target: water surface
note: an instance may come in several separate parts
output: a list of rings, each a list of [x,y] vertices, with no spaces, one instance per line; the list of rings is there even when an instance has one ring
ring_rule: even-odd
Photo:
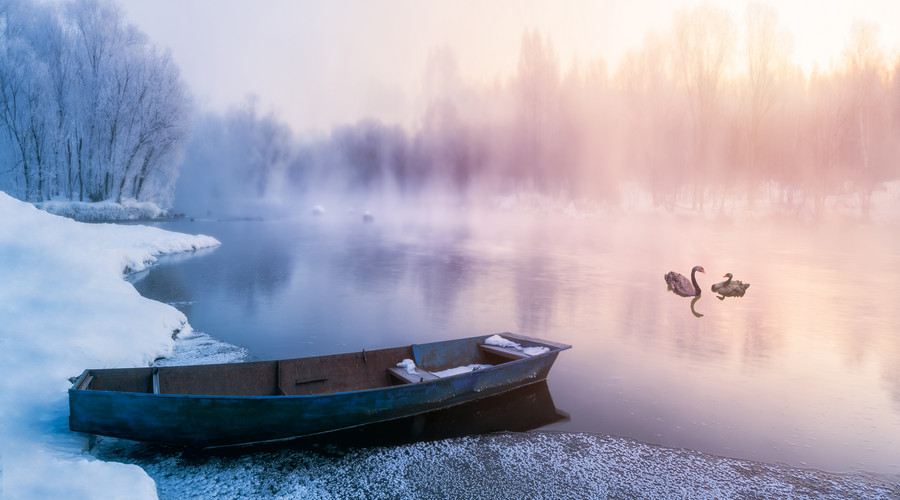
[[[194,328],[248,349],[254,359],[271,359],[326,354],[510,331],[572,344],[575,348],[561,354],[547,381],[554,401],[571,418],[545,428],[611,434],[676,448],[687,448],[720,455],[841,472],[862,470],[900,477],[900,312],[900,242],[895,229],[856,223],[808,223],[797,221],[709,221],[661,215],[577,219],[558,216],[462,213],[438,220],[378,214],[374,223],[364,223],[357,214],[329,214],[278,220],[248,221],[178,221],[159,224],[166,229],[215,236],[223,245],[196,258],[172,259],[139,278],[134,285],[146,296],[173,304],[185,312]],[[703,265],[708,273],[697,278],[705,293],[694,303],[667,291],[662,275],[672,270],[687,274],[694,265]],[[719,300],[708,288],[728,271],[751,286],[744,297]]]

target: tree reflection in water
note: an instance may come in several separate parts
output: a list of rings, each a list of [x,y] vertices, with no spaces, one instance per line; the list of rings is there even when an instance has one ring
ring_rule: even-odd
[[[278,222],[167,223],[165,229],[213,235],[224,244],[206,255],[155,268],[135,285],[143,295],[182,307],[194,328],[250,350],[257,359],[272,359],[368,349],[510,330],[577,346],[556,364],[550,379],[555,398],[574,418],[551,425],[554,429],[612,434],[663,445],[830,470],[852,470],[857,467],[885,473],[900,467],[900,449],[879,443],[900,442],[900,382],[895,367],[900,359],[900,337],[892,334],[900,318],[894,299],[900,295],[900,242],[891,231],[836,224],[806,225],[797,221],[722,223],[662,216],[609,216],[591,220],[545,216],[515,217],[499,214],[408,225],[380,211],[375,223],[365,224],[356,216],[335,222],[331,212],[324,216]],[[691,314],[660,288],[659,269],[674,269],[696,258],[711,274],[740,269],[741,278],[753,283],[755,292],[737,300],[687,300]],[[659,245],[687,237],[694,243],[685,247]],[[859,272],[858,261],[879,272]],[[799,283],[804,293],[786,293]]]

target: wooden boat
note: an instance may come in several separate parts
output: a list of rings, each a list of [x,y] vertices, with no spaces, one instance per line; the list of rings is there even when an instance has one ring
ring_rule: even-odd
[[[546,379],[499,394],[436,410],[396,419],[285,440],[240,445],[240,450],[234,450],[238,454],[284,448],[307,449],[328,446],[359,448],[392,446],[497,432],[525,432],[570,419],[569,415],[555,406]],[[223,453],[230,454],[234,447],[228,447]]]
[[[209,365],[84,370],[69,391],[70,430],[121,438],[194,447],[220,446],[289,439],[411,416],[499,394],[545,379],[559,352],[572,346],[504,332],[500,338],[518,344],[510,348],[491,343],[497,336],[483,336],[368,351],[285,360]],[[472,365],[488,365],[477,370],[441,377],[440,371]],[[404,360],[412,360],[416,367],[400,367]],[[545,348],[537,355],[532,348]]]

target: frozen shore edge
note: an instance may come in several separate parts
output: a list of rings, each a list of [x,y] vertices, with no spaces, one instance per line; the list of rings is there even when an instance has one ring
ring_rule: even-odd
[[[85,224],[50,214],[0,192],[0,316],[4,322],[0,337],[0,437],[0,498],[157,498],[155,482],[141,469],[133,465],[100,461],[87,452],[88,436],[69,431],[67,394],[69,379],[89,367],[146,366],[158,357],[171,355],[175,346],[172,332],[190,333],[186,317],[174,307],[142,297],[123,277],[152,265],[163,255],[192,251],[221,244],[209,236],[180,234],[140,225]]]
[[[693,450],[669,448],[615,436],[586,433],[539,430],[527,432],[502,432],[387,446],[348,448],[331,445],[300,447],[229,448],[199,451],[99,437],[90,453],[99,459],[140,466],[154,481],[160,498],[212,497],[345,498],[585,498],[706,499],[739,498],[900,499],[900,478],[888,478],[863,472],[835,473],[712,455]],[[169,365],[238,362],[247,359],[247,351],[196,331],[177,339],[174,355],[157,363]]]
[[[207,355],[193,351],[189,340],[208,345],[209,338],[188,331],[173,342],[170,331],[187,321],[174,307],[140,297],[122,273],[151,266],[160,255],[194,250],[214,241],[139,226],[85,225],[51,216],[0,193],[0,208],[7,217],[0,222],[0,304],[8,330],[0,332],[0,406],[11,411],[0,414],[0,498],[83,497],[172,498],[190,496],[323,496],[455,498],[598,498],[609,497],[674,498],[774,497],[813,498],[900,498],[899,484],[862,474],[841,475],[710,456],[688,450],[674,450],[608,436],[543,431],[481,435],[397,446],[322,453],[293,450],[272,451],[236,456],[189,453],[168,449],[130,454],[102,445],[88,453],[86,436],[67,430],[66,378],[91,365],[123,366],[144,364],[163,351],[170,359],[179,356],[180,348],[201,358]]]
[[[101,440],[94,452],[99,458],[135,464],[143,468],[156,483],[160,498],[212,497],[345,498],[587,498],[706,499],[739,498],[900,499],[900,484],[864,473],[838,474],[715,456],[684,449],[671,449],[611,436],[547,431],[533,431],[524,433],[504,432],[393,446],[351,449],[271,449],[246,453],[216,450],[197,452],[116,440]]]

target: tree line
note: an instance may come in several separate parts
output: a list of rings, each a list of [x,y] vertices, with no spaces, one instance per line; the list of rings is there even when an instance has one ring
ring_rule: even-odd
[[[564,69],[551,39],[532,29],[522,35],[517,72],[504,82],[487,87],[462,80],[454,53],[448,49],[435,49],[425,69],[422,88],[427,105],[412,130],[369,119],[335,128],[328,136],[298,141],[275,114],[260,116],[252,105],[207,119],[220,123],[218,129],[254,128],[268,138],[244,148],[248,161],[232,161],[247,182],[233,188],[256,197],[270,191],[313,192],[329,187],[351,193],[390,188],[392,193],[414,193],[434,184],[452,188],[466,195],[527,190],[617,202],[624,182],[645,189],[660,206],[682,205],[700,210],[737,198],[751,206],[765,196],[787,206],[811,205],[820,214],[829,195],[856,193],[861,210],[867,213],[873,191],[886,180],[898,178],[898,137],[900,118],[900,63],[881,46],[878,24],[856,21],[834,65],[805,74],[792,60],[792,34],[779,22],[777,9],[762,3],[749,3],[741,31],[727,11],[707,4],[680,10],[666,31],[647,34],[642,44],[624,55],[613,73],[602,60],[573,62]],[[231,134],[229,141],[248,142],[258,134]]]
[[[178,69],[167,53],[157,50],[139,30],[126,23],[122,11],[113,3],[101,0],[87,0],[62,3],[1,0],[0,9],[0,188],[19,198],[33,202],[56,198],[83,201],[138,199],[170,204],[181,153],[190,133],[189,98]]]
[[[737,198],[751,205],[774,192],[784,206],[810,205],[820,214],[829,195],[854,193],[864,214],[870,208],[872,194],[883,182],[897,178],[900,63],[882,47],[877,23],[855,22],[834,65],[805,73],[791,60],[792,34],[779,22],[776,8],[750,2],[742,20],[742,30],[725,10],[707,4],[678,11],[667,30],[647,34],[642,44],[624,55],[612,72],[602,60],[561,61],[552,40],[534,29],[523,33],[515,74],[490,86],[464,81],[452,50],[436,48],[423,70],[420,118],[411,129],[384,123],[376,117],[337,127],[325,136],[299,138],[275,113],[262,114],[253,98],[222,114],[208,113],[191,120],[188,93],[170,56],[156,49],[137,29],[126,23],[118,6],[102,0],[55,3],[0,0],[0,188],[30,202],[56,198],[86,201],[132,198],[169,205],[173,198],[231,202],[275,197],[290,198],[326,192],[414,196],[440,188],[466,198],[523,191],[618,202],[624,185],[637,186],[651,194],[656,204],[689,206],[701,210]]]

